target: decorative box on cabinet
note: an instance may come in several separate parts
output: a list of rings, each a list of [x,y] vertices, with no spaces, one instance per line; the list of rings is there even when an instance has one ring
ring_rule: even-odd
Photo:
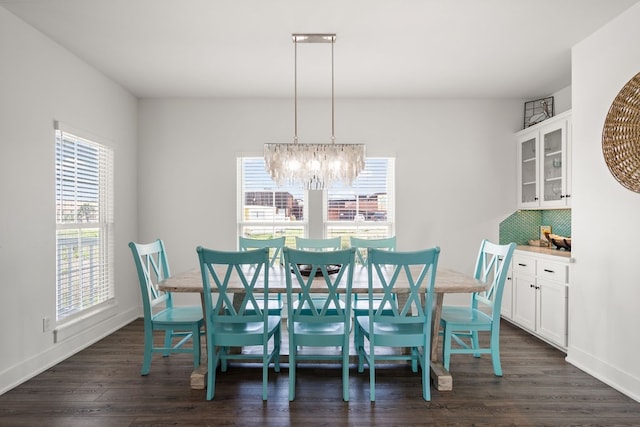
[[[565,208],[571,207],[571,113],[568,111],[546,120],[538,124],[516,133],[518,144],[517,178],[518,184],[518,208],[525,209]]]
[[[569,262],[567,258],[558,258],[558,261],[551,260],[552,256],[546,257],[516,251],[513,256],[511,276],[511,299],[507,304],[511,303],[511,310],[503,310],[502,315],[517,325],[557,347],[566,351],[567,343],[567,317],[569,274]],[[509,298],[506,288],[503,297],[503,309],[505,306],[505,298]]]

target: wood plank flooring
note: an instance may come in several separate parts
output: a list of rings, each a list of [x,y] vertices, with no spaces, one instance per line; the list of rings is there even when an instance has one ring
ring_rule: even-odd
[[[149,376],[141,377],[143,320],[136,320],[122,329],[16,388],[0,396],[0,426],[184,426],[227,425],[250,426],[382,425],[386,426],[431,425],[504,425],[527,426],[554,425],[640,425],[640,403],[636,402],[565,362],[564,354],[503,321],[501,342],[504,377],[498,378],[493,375],[490,359],[486,355],[479,359],[464,355],[454,355],[452,359],[453,391],[440,393],[432,387],[432,401],[422,401],[419,374],[414,374],[407,365],[389,365],[377,370],[376,403],[369,403],[369,373],[358,374],[354,364],[350,379],[351,402],[342,402],[340,368],[332,364],[299,365],[296,400],[288,402],[288,378],[286,364],[279,374],[269,372],[269,401],[261,401],[261,368],[257,365],[235,364],[225,373],[218,373],[215,401],[205,401],[205,390],[193,390],[188,386],[192,363],[189,355],[155,356]]]

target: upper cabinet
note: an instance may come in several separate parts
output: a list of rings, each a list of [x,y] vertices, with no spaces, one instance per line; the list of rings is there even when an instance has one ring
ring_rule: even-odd
[[[517,172],[518,176],[518,208],[526,209],[567,208],[571,206],[571,167],[570,163],[571,155],[571,111],[563,113],[516,133],[518,148]]]

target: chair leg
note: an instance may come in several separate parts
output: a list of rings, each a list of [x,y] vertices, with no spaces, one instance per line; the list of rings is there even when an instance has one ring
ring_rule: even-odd
[[[372,344],[370,338],[369,343],[369,360],[370,382],[370,401],[375,403],[375,352],[374,345]]]
[[[478,331],[470,331],[471,339],[471,344],[473,349],[478,349],[479,347],[479,336]],[[481,353],[474,353],[474,357],[478,358],[481,357]]]
[[[501,367],[500,357],[499,338],[499,332],[492,329],[491,338],[491,353],[493,369],[496,376],[501,376],[503,375]]]
[[[207,400],[211,400],[214,398],[215,390],[216,370],[218,362],[218,354],[215,349],[215,343],[210,338],[210,336],[207,337],[208,343],[208,351],[207,349],[208,360],[207,385],[206,383],[207,391]]]
[[[281,337],[281,328],[279,327],[276,331],[274,335],[274,370],[276,373],[280,372],[280,359]]]
[[[193,355],[194,361],[194,368],[198,368],[200,364],[201,358],[201,348],[200,333],[200,329],[197,324],[193,327],[192,334]]]
[[[221,347],[219,350],[219,355],[221,366],[221,372],[227,372],[228,364],[226,355],[227,356],[229,349],[229,347]]]
[[[342,349],[342,365],[343,375],[342,379],[343,387],[343,400],[348,403],[349,399],[349,337],[347,336],[343,344]]]
[[[293,322],[290,322],[289,328],[289,375],[289,401],[293,401],[295,398],[296,367],[296,355],[297,347],[295,343],[295,337],[292,330],[293,326]]]
[[[162,353],[164,357],[168,357],[170,354],[170,350],[169,350],[172,346],[173,335],[173,331],[174,330],[170,329],[165,330],[164,344],[164,348],[167,349]]]
[[[262,400],[265,401],[267,400],[268,392],[268,379],[269,357],[269,351],[265,342],[264,346],[263,353],[262,384]]]
[[[143,362],[141,370],[141,375],[146,376],[150,371],[151,363],[153,352],[153,330],[150,328],[145,328],[144,337],[144,349]]]
[[[365,355],[364,340],[364,335],[360,329],[358,324],[356,324],[354,329],[358,330],[357,336],[354,332],[354,342],[358,358],[358,372],[363,374],[364,370]]]
[[[411,360],[412,372],[418,372],[418,357],[420,357],[418,349],[415,347],[410,348],[411,354]]]
[[[423,349],[422,354],[418,353],[418,355],[422,370],[423,399],[426,401],[431,401],[431,388],[430,375],[431,347],[430,336],[427,336],[423,344]]]
[[[446,325],[443,336],[443,364],[445,369],[449,371],[451,352],[452,331]]]

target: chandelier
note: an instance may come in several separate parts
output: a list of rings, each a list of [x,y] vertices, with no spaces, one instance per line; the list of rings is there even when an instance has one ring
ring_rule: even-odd
[[[336,34],[293,34],[294,52],[294,134],[293,143],[268,143],[264,145],[264,152],[265,166],[272,178],[279,186],[286,185],[300,185],[308,190],[322,190],[336,182],[340,182],[346,185],[351,185],[363,168],[365,163],[365,144],[339,144],[335,143],[334,120],[334,74],[333,70],[334,46],[336,38]],[[297,43],[331,43],[331,138],[329,143],[299,143],[297,132]]]

